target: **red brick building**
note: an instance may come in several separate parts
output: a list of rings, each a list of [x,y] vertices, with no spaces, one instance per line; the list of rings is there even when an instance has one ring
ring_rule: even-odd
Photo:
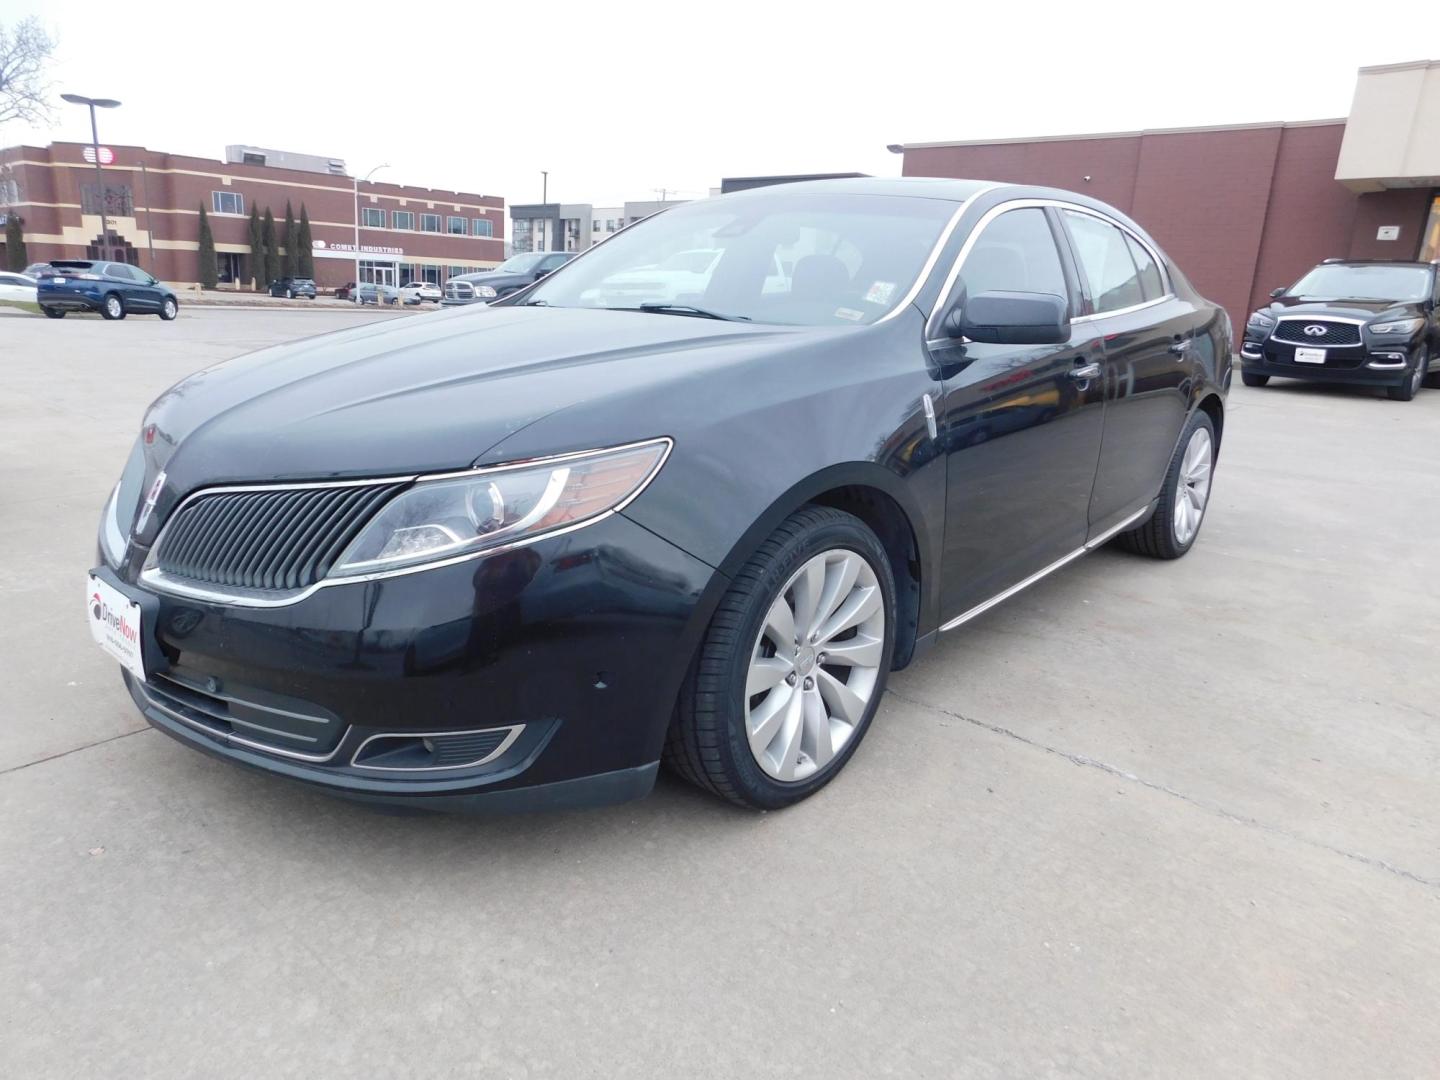
[[[247,221],[252,208],[272,211],[280,244],[287,199],[298,221],[303,205],[311,222],[316,281],[325,289],[357,279],[356,229],[359,225],[359,280],[400,284],[410,280],[442,281],[453,274],[494,266],[504,259],[505,208],[501,197],[372,181],[356,184],[337,161],[329,172],[181,156],[130,146],[102,146],[105,224],[109,235],[103,238],[93,151],[88,144],[54,143],[47,147],[19,146],[0,150],[0,214],[19,214],[29,260],[100,257],[129,261],[172,283],[198,282],[198,218],[202,205],[209,216],[223,287],[248,287],[251,276]]]
[[[1205,295],[1226,307],[1238,328],[1275,287],[1288,285],[1314,264],[1328,257],[1414,259],[1440,256],[1440,61],[1362,69],[1351,116],[1345,119],[991,141],[905,144],[904,175],[958,177],[1039,184],[1079,191],[1112,204],[1148,229]]]

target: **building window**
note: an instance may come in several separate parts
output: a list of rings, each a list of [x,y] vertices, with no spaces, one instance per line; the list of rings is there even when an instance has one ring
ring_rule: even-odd
[[[387,285],[392,287],[396,285],[396,264],[367,260],[362,260],[359,264],[359,273],[360,283],[370,283]]]
[[[491,220],[484,218],[477,218],[473,220],[473,235],[477,237],[489,237],[493,235]]]
[[[368,228],[383,228],[385,224],[385,215],[383,209],[376,207],[362,207],[361,214],[361,226]]]
[[[410,211],[392,211],[392,228],[399,230],[413,231],[415,227],[414,213]]]
[[[440,215],[436,214],[422,213],[420,216],[420,231],[431,233],[439,233],[441,230]]]
[[[128,184],[108,184],[104,185],[104,213],[109,216],[134,216],[133,194]],[[81,186],[82,214],[99,214],[101,204],[96,194],[97,189],[95,184],[86,184]]]
[[[468,222],[465,217],[457,216],[449,216],[447,222],[447,230],[450,235],[468,235]]]
[[[237,192],[229,191],[213,191],[212,196],[212,212],[218,214],[244,215],[245,209],[243,195]]]
[[[448,276],[453,277],[466,273],[468,269],[464,266],[452,265],[448,267]]]
[[[266,155],[252,152],[242,152],[242,163],[247,165],[258,166],[266,166],[267,162]]]

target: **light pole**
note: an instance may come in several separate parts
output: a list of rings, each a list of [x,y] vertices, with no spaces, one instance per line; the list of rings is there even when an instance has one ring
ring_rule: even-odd
[[[359,231],[360,227],[358,193],[359,182],[369,182],[375,173],[390,166],[386,164],[380,164],[371,169],[362,180],[354,179],[354,237],[355,259],[355,276],[354,280],[357,287],[361,284],[360,269],[360,260],[361,251]]]
[[[101,221],[101,254],[103,258],[109,259],[113,258],[109,237],[105,193],[95,108],[114,108],[119,106],[121,102],[111,99],[95,99],[76,94],[61,94],[62,101],[88,106],[92,131],[92,144],[96,168],[98,210]]]
[[[542,204],[548,204],[548,171],[541,170],[542,180]]]

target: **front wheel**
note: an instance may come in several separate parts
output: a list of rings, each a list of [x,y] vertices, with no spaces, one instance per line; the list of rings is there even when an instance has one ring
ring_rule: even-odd
[[[102,316],[108,320],[119,320],[124,318],[126,314],[123,302],[117,294],[112,293],[106,296],[102,304]]]
[[[742,568],[718,607],[685,683],[665,748],[666,763],[687,780],[745,807],[774,810],[802,800],[833,779],[858,746],[879,705],[890,666],[895,630],[895,588],[888,555],[873,532],[855,516],[832,508],[810,506],[788,517]]]
[[[1270,376],[1262,374],[1254,374],[1242,371],[1242,381],[1245,386],[1258,388],[1265,387],[1270,380]]]
[[[293,300],[295,297],[293,290],[289,289],[285,289],[285,298]]]
[[[66,314],[66,310],[49,307],[41,307],[45,316],[52,319],[63,319]]]
[[[1192,547],[1198,535],[1208,503],[1215,460],[1215,434],[1212,422],[1205,412],[1197,410],[1187,425],[1170,464],[1155,512],[1144,524],[1119,536],[1118,541],[1128,550],[1155,558],[1172,559],[1182,556]]]
[[[167,296],[163,301],[159,313],[159,317],[165,321],[172,321],[177,317],[178,311],[178,305],[176,300]]]
[[[1387,396],[1392,400],[1405,402],[1412,400],[1420,390],[1426,378],[1428,367],[1428,349],[1423,348],[1417,356],[1412,372],[1407,373],[1404,383],[1398,386],[1387,387]]]

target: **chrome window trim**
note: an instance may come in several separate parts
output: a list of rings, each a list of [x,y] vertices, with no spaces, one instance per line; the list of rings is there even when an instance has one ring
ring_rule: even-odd
[[[1152,507],[1148,504],[1144,507],[1055,561],[985,601],[972,607],[957,617],[943,624],[939,629],[941,633],[954,629],[975,618],[1051,574],[1098,547],[1145,515]]]
[[[1165,293],[1158,298],[1124,308],[1071,317],[1071,325],[1123,315],[1167,302],[1175,297],[1173,283],[1164,260],[1153,244],[1119,221],[1099,211],[1060,199],[1026,197],[1001,202],[989,210],[975,223],[951,266],[941,290],[939,300],[926,322],[926,343],[939,341],[954,342],[940,331],[939,323],[954,295],[955,285],[966,259],[986,227],[996,218],[1008,211],[1036,207],[1071,211],[1095,218],[1120,230],[1133,239],[1151,254],[1161,275]],[[1064,258],[1057,245],[1057,255]]]
[[[930,279],[934,269],[966,210],[977,197],[1010,185],[999,183],[992,183],[979,188],[958,204],[907,293],[887,312],[870,325],[879,325],[897,316],[912,304]]]
[[[616,446],[522,459],[491,466],[444,473],[400,476],[348,481],[222,486],[201,488],[187,496],[171,511],[150,549],[138,581],[159,593],[231,606],[259,608],[278,608],[298,603],[323,588],[408,575],[506,552],[594,525],[621,512],[640,496],[663,468],[673,450],[674,440],[668,435]],[[629,496],[604,512],[576,523],[490,547],[431,562],[359,574],[324,578],[300,590],[285,593],[222,589],[193,583],[167,575],[152,563],[167,529],[187,503],[204,495],[252,491],[291,490],[325,487],[378,485],[484,476],[547,464],[563,464],[582,459],[655,444],[664,444],[664,451],[653,468]]]
[[[499,725],[487,728],[445,731],[413,732],[385,732],[372,735],[363,740],[353,753],[349,764],[353,768],[379,772],[397,772],[428,773],[473,768],[486,764],[498,758],[511,748],[525,728],[525,724]],[[456,765],[438,766],[405,766],[399,767],[362,764],[357,759],[367,744],[377,739],[444,737],[476,734],[508,729],[508,734],[494,750],[474,760]]]

